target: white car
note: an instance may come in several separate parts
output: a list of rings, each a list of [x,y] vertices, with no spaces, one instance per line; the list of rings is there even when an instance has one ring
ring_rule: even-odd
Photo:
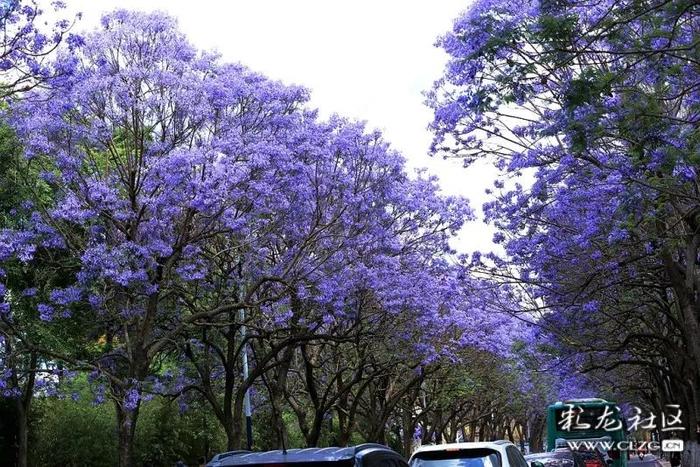
[[[515,445],[508,441],[501,440],[492,442],[472,442],[423,446],[414,452],[409,461],[410,467],[528,467],[528,463]]]

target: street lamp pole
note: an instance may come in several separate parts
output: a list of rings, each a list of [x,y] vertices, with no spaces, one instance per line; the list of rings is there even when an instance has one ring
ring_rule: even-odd
[[[246,423],[246,429],[247,449],[251,451],[253,443],[252,420],[252,408],[250,398],[250,388],[247,388],[244,397],[244,408]],[[247,343],[244,342],[242,350],[242,359],[243,381],[247,381],[249,374]],[[239,317],[241,321],[241,326],[240,330],[242,339],[245,341],[246,335],[245,318],[245,309],[241,308],[239,311]]]
[[[247,345],[246,339],[247,333],[245,323],[245,307],[239,308],[240,332],[243,343],[242,352],[242,373],[244,385],[249,377],[249,371]],[[252,417],[252,409],[250,397],[250,387],[248,387],[244,395],[244,410],[246,422],[246,431],[247,449],[251,451],[253,444]],[[243,280],[242,267],[242,261],[238,265],[239,286],[238,290],[239,294],[239,303],[245,299],[245,288]]]
[[[245,429],[247,445],[247,449],[250,450],[253,448],[253,410],[250,404],[250,388],[246,389],[243,401],[243,406],[245,413]],[[243,344],[243,351],[241,352],[243,360],[243,380],[244,382],[248,380],[248,344]],[[246,337],[245,320],[245,309],[242,308],[238,311],[238,315],[241,320],[241,336],[245,342]]]

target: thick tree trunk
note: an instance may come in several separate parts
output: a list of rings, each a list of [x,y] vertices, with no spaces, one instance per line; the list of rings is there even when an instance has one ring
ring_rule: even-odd
[[[350,404],[344,404],[337,407],[340,409],[337,411],[338,417],[338,446],[347,446],[350,441],[352,432],[355,427],[353,406]]]
[[[540,414],[536,414],[531,422],[528,442],[529,444],[530,452],[533,453],[541,452],[543,443],[543,434],[545,426],[545,417]]]
[[[338,441],[338,445],[341,446],[347,446],[349,442],[350,438],[350,434],[348,429],[346,427],[342,428],[339,428]]]
[[[231,447],[231,449],[241,449],[243,445],[242,439],[243,433],[243,409],[245,393],[240,387],[236,394],[233,406],[232,417],[230,425],[230,435],[228,443]],[[229,428],[227,428],[227,433],[229,432]]]
[[[275,434],[275,443],[278,449],[290,448],[289,447],[287,428],[284,420],[282,411],[283,403],[283,397],[281,393],[278,389],[274,389],[271,398],[271,403],[274,404],[274,410],[272,410],[272,418],[273,416],[272,428]],[[309,445],[309,447],[313,447],[313,445]]]
[[[35,377],[36,373],[33,371],[36,369],[38,356],[35,352],[30,353],[27,379],[22,387],[20,380],[17,375],[17,366],[14,365],[14,359],[12,346],[9,339],[5,339],[5,346],[6,354],[9,355],[8,362],[11,368],[13,368],[11,382],[14,387],[21,390],[21,396],[15,400],[15,405],[17,417],[16,429],[17,443],[17,465],[20,467],[26,467],[28,464],[28,446],[29,416],[31,404],[34,393]]]
[[[318,446],[323,426],[324,414],[323,412],[316,411],[314,414],[314,419],[310,430],[306,438],[308,448],[309,447],[314,447]]]
[[[133,455],[133,443],[138,413],[138,407],[133,410],[127,410],[123,405],[122,398],[115,403],[117,423],[118,447],[118,463],[119,467],[131,467],[135,465]]]
[[[402,425],[402,448],[404,457],[409,458],[413,451],[414,437],[416,426],[416,420],[414,417],[409,405],[407,404],[401,413]]]
[[[686,335],[686,340],[690,349],[695,365],[695,374],[700,376],[700,337],[700,327],[695,309],[697,307],[690,304],[682,307],[683,315],[684,330]],[[691,292],[694,296],[695,292],[693,289]]]
[[[380,426],[382,427],[376,427],[372,434],[368,440],[368,442],[372,442],[380,444],[386,444],[386,430],[384,426]]]
[[[237,434],[234,429],[233,418],[229,413],[221,422],[223,426],[226,435],[227,441],[227,446],[226,450],[230,451],[240,448],[236,444],[236,440]]]
[[[289,346],[284,349],[278,365],[273,372],[274,380],[269,383],[268,387],[273,408],[273,423],[277,425],[277,437],[276,441],[279,449],[288,448],[288,435],[286,425],[282,416],[284,399],[284,395],[287,388],[287,382],[289,371],[294,353],[294,347]],[[307,438],[306,440],[310,447],[317,445],[317,440]]]
[[[18,419],[17,422],[17,440],[18,444],[17,461],[19,467],[27,467],[28,463],[28,421],[29,411],[21,399],[16,399],[16,411]]]
[[[512,422],[508,421],[505,427],[506,432],[508,439],[511,443],[515,443],[515,441],[511,423]]]
[[[475,442],[476,424],[477,423],[473,422],[469,424],[469,426],[467,434],[466,441],[471,442]]]

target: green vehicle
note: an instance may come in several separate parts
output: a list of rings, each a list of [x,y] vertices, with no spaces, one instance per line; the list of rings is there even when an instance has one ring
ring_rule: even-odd
[[[620,452],[614,444],[621,441],[626,441],[627,437],[625,421],[615,403],[603,399],[594,398],[590,399],[575,399],[554,403],[547,408],[547,451],[553,451],[559,447],[564,447],[571,442],[585,442],[596,443],[598,449],[606,452],[609,459],[608,464],[612,467],[627,467],[627,452]],[[580,449],[589,449],[585,444]]]

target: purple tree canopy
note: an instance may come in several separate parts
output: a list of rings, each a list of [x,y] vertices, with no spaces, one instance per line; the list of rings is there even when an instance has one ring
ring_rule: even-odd
[[[611,277],[636,258],[660,254],[663,244],[673,245],[679,234],[672,229],[657,231],[652,223],[659,216],[688,214],[698,190],[694,168],[697,147],[698,71],[689,55],[690,46],[697,37],[697,6],[682,1],[669,5],[657,4],[642,12],[634,2],[599,2],[594,6],[581,2],[527,2],[523,5],[497,1],[480,1],[455,22],[453,30],[438,41],[451,58],[443,77],[428,95],[428,103],[435,109],[433,152],[464,158],[467,163],[483,156],[502,169],[502,179],[495,182],[492,201],[483,206],[487,217],[501,230],[494,241],[503,244],[512,263],[522,268],[523,278],[554,287],[564,267],[572,264]],[[665,194],[679,201],[675,208],[658,200]]]
[[[680,383],[690,370],[695,381],[700,377],[698,334],[700,328],[697,291],[700,250],[697,164],[700,92],[697,54],[699,9],[696,1],[638,3],[633,1],[568,2],[477,0],[438,43],[451,57],[443,75],[426,97],[434,110],[432,153],[464,159],[466,166],[478,159],[487,160],[502,171],[484,208],[486,219],[499,229],[493,241],[503,246],[504,255],[476,256],[472,269],[491,278],[493,289],[503,290],[507,300],[484,294],[484,299],[536,322],[559,338],[555,354],[572,361],[571,369],[594,368],[613,370],[620,366],[637,365]],[[621,379],[618,384],[637,383]]]
[[[2,232],[7,241],[1,257],[31,264],[38,251],[59,251],[75,259],[68,286],[38,290],[37,318],[49,323],[87,313],[109,345],[89,365],[109,373],[131,405],[131,387],[147,378],[151,362],[188,327],[246,307],[262,307],[272,325],[284,325],[291,297],[307,301],[317,313],[306,321],[320,327],[345,318],[345,303],[357,291],[370,290],[388,313],[411,313],[427,342],[405,336],[431,360],[441,351],[438,336],[448,331],[455,345],[473,344],[467,330],[482,323],[472,315],[478,308],[460,282],[460,269],[444,259],[451,251],[448,241],[472,214],[465,199],[441,196],[435,178],[407,176],[403,159],[375,132],[369,132],[361,125],[335,116],[324,123],[306,108],[307,90],[274,82],[239,65],[221,63],[217,56],[195,50],[178,30],[175,21],[162,13],[143,14],[119,10],[104,17],[101,29],[88,35],[75,53],[61,55],[52,65],[57,72],[50,89],[36,92],[11,108],[10,119],[25,149],[24,168],[40,174],[41,182],[33,201],[24,205],[27,221],[24,229]]]
[[[54,77],[57,70],[50,65],[51,56],[64,40],[68,50],[72,50],[82,43],[82,37],[68,33],[72,22],[66,19],[60,19],[50,26],[41,27],[41,19],[44,12],[36,1],[8,0],[0,3],[0,30],[2,34],[0,41],[0,95],[6,97],[28,91],[41,84],[47,79]],[[66,7],[63,1],[51,1],[50,6],[56,13]]]

